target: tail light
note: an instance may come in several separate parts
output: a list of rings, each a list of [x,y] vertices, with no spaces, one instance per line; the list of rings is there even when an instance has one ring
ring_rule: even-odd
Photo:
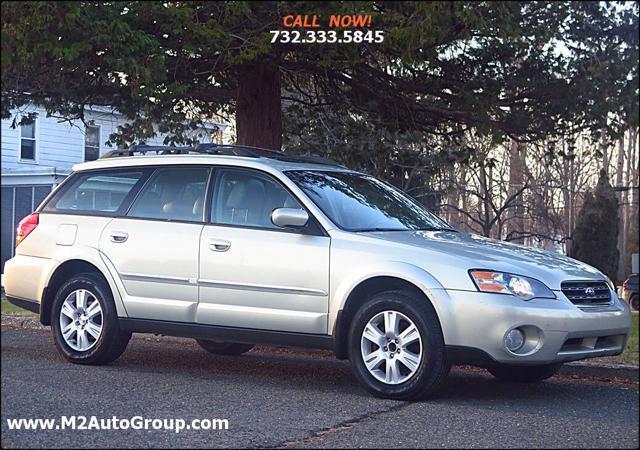
[[[37,226],[39,222],[39,215],[37,212],[31,214],[20,221],[17,228],[16,233],[16,246],[22,242]]]
[[[622,286],[623,290],[627,290],[628,288],[628,280],[626,280],[624,281]]]

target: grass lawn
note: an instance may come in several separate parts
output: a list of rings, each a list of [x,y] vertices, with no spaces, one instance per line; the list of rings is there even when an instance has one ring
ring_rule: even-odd
[[[1,312],[3,314],[18,314],[31,315],[35,316],[35,314],[27,310],[18,307],[8,302],[6,299],[2,298],[0,302]]]

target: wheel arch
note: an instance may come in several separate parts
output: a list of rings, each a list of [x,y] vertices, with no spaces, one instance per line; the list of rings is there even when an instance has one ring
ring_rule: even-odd
[[[634,301],[638,301],[639,297],[639,296],[638,292],[634,292],[636,293],[632,293],[629,297],[629,301],[628,302],[629,306],[632,311],[638,311],[638,309],[633,307],[632,305]]]
[[[107,284],[111,291],[119,316],[124,309],[117,289],[108,272],[99,259],[98,260],[80,257],[72,257],[58,263],[52,271],[48,279],[47,285],[43,289],[41,297],[40,314],[40,322],[44,325],[51,325],[51,310],[55,296],[60,286],[67,280],[74,275],[80,273],[94,273],[101,277]]]
[[[438,313],[437,305],[435,305],[427,289],[419,287],[418,284],[403,277],[395,275],[375,275],[360,281],[348,294],[341,308],[338,312],[334,325],[333,332],[336,357],[339,359],[347,359],[347,342],[350,325],[355,314],[360,306],[369,298],[377,293],[392,290],[403,290],[408,291],[424,299],[427,304],[432,307],[442,327],[442,322]]]

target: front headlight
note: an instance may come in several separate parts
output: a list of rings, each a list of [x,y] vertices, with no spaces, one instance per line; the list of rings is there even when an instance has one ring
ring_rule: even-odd
[[[534,298],[548,298],[555,299],[556,295],[543,283],[535,279],[519,275],[508,273],[483,270],[473,270],[469,272],[478,290],[482,292],[496,293],[513,295],[524,300],[530,300]]]

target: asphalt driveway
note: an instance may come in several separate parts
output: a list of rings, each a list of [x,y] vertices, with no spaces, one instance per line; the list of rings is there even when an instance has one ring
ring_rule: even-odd
[[[1,443],[3,447],[362,447],[595,447],[638,447],[638,384],[616,384],[581,379],[555,378],[541,384],[527,385],[499,382],[480,370],[454,369],[446,387],[438,398],[420,404],[374,399],[361,389],[351,374],[348,363],[335,360],[325,352],[307,353],[259,349],[241,357],[210,356],[189,340],[134,338],[124,356],[107,367],[87,367],[68,364],[57,353],[48,332],[2,327]],[[229,430],[206,431],[186,430],[179,433],[154,430],[58,430],[46,431],[8,430],[7,418],[59,418],[64,415],[95,416],[99,418],[142,416],[146,418],[213,418],[228,419]]]

